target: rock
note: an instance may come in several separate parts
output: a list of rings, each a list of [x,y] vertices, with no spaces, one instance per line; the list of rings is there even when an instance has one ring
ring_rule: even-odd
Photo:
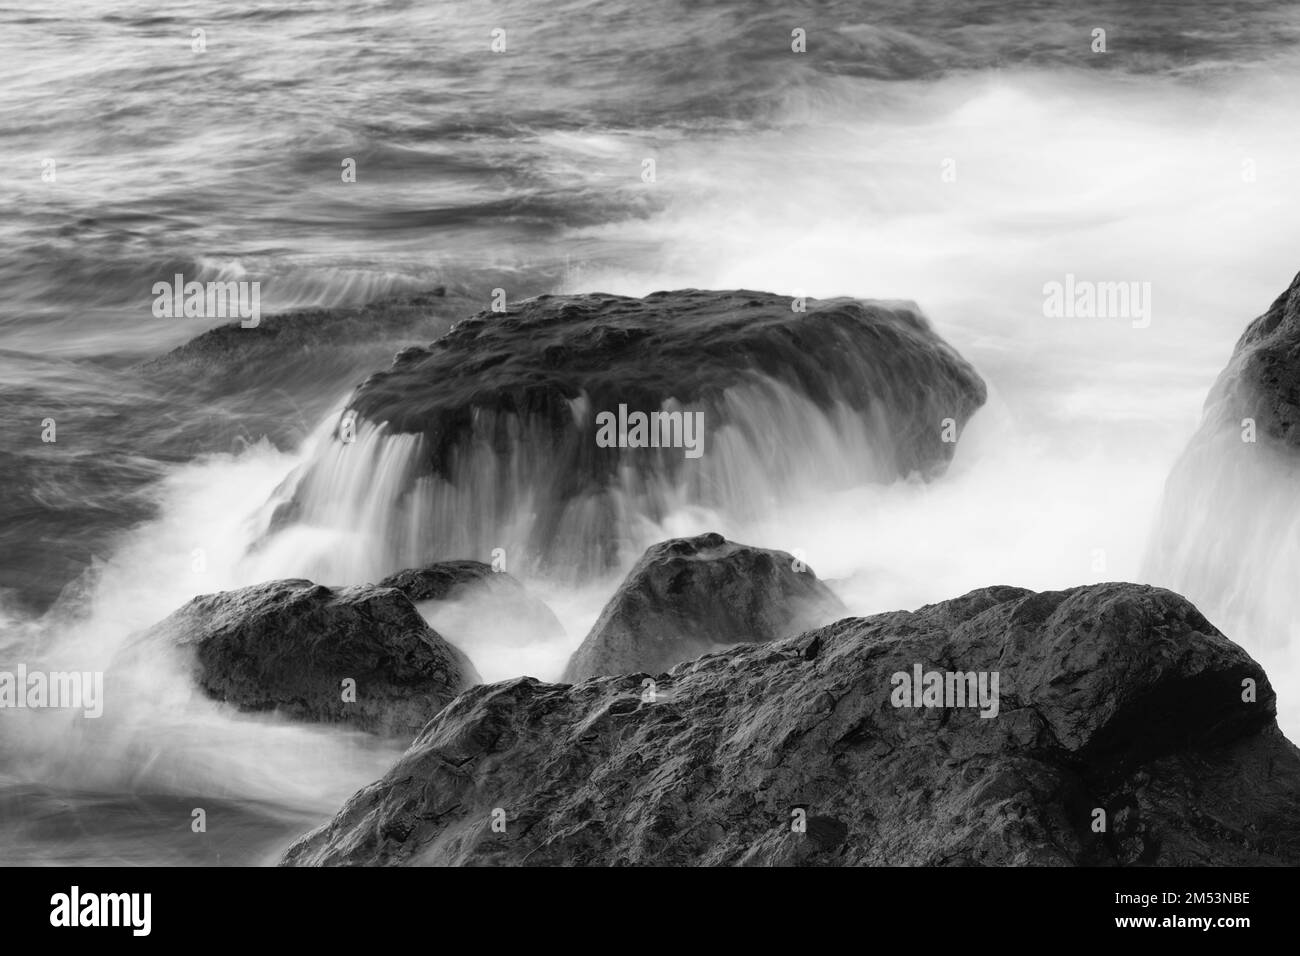
[[[552,686],[527,678],[473,688],[437,714],[388,775],[357,793],[331,822],[297,840],[282,859],[285,865],[383,864],[818,865],[1223,865],[1300,863],[1300,752],[1275,727],[1275,695],[1260,667],[1180,596],[1155,587],[1110,583],[1044,593],[994,586],[918,610],[844,619],[813,633],[765,644],[746,644],[675,667],[649,694],[639,674]],[[898,707],[901,677],[916,668],[983,674],[987,690],[998,673],[996,716],[982,717],[991,707]],[[1247,680],[1254,682],[1254,702],[1242,700]]]
[[[554,616],[544,603],[530,596],[518,580],[504,571],[495,571],[488,563],[472,560],[440,561],[420,568],[407,569],[384,578],[377,586],[394,588],[404,593],[412,602],[458,600],[473,592],[488,591],[506,600],[519,602],[528,610]]]
[[[1265,663],[1278,681],[1290,681],[1300,670],[1294,639],[1296,621],[1300,618],[1300,591],[1295,582],[1300,570],[1300,274],[1266,312],[1247,326],[1229,361],[1208,394],[1200,427],[1170,471],[1141,571],[1142,578],[1181,592]],[[1285,701],[1281,724],[1289,730],[1300,725],[1300,702]]]
[[[568,683],[599,675],[664,672],[675,664],[737,643],[768,641],[796,634],[848,613],[841,603],[805,564],[800,572],[791,554],[732,543],[714,532],[691,538],[674,539],[651,547],[622,583],[579,648],[573,653],[562,679]]]
[[[314,308],[263,316],[256,327],[243,328],[238,319],[202,332],[182,345],[140,364],[137,370],[159,385],[174,385],[179,392],[221,396],[262,386],[270,380],[283,389],[313,393],[325,389],[337,401],[337,381],[352,379],[361,363],[385,361],[401,349],[444,332],[451,325],[456,309],[470,305],[467,297],[446,298],[446,288],[440,287],[420,293],[382,298],[358,307]]]
[[[439,601],[453,599],[476,587],[491,583],[493,573],[499,574],[503,583],[509,590],[522,592],[523,588],[516,579],[502,572],[494,572],[490,564],[472,560],[459,560],[434,563],[425,567],[403,570],[380,581],[378,586],[395,588],[401,591],[414,602],[430,600]]]
[[[1239,432],[1244,418],[1254,418],[1258,434],[1284,444],[1293,451],[1300,450],[1300,274],[1296,275],[1289,288],[1276,299],[1267,312],[1250,323],[1237,343],[1231,358],[1207,397],[1203,430],[1228,429]]]
[[[704,404],[757,372],[786,384],[824,408],[838,399],[857,409],[877,408],[893,427],[877,437],[891,454],[894,474],[936,473],[951,459],[953,443],[941,441],[940,420],[951,416],[961,426],[984,402],[987,391],[976,371],[934,333],[913,303],[808,299],[806,312],[793,312],[791,297],[758,292],[685,290],[655,293],[642,299],[611,295],[538,296],[497,313],[484,311],[457,325],[427,348],[410,348],[399,354],[390,370],[372,375],[353,396],[352,406],[365,419],[388,422],[394,432],[419,432],[429,437],[432,471],[446,475],[450,459],[480,416],[537,416],[555,431],[553,452],[588,479],[605,477],[617,466],[619,448],[597,455],[594,422],[577,419],[571,403],[583,395],[592,409],[616,409],[621,402],[633,409],[658,410],[668,401]]]
[[[408,598],[396,589],[368,585],[337,589],[291,578],[196,598],[142,635],[137,646],[173,645],[191,656],[196,682],[208,696],[250,711],[276,710],[302,720],[349,723],[372,733],[412,736],[453,697],[479,679],[470,661],[427,625]],[[355,680],[355,702],[343,701],[343,680]]]
[[[402,512],[378,528],[369,509],[346,518],[346,531],[370,535],[391,549],[373,561],[380,574],[408,564],[412,553],[427,561],[507,549],[513,567],[586,579],[625,565],[655,539],[648,532],[673,510],[694,505],[738,521],[823,490],[942,473],[951,458],[958,433],[986,399],[985,385],[973,368],[939,337],[913,303],[807,299],[806,311],[795,312],[791,297],[759,292],[681,290],[634,298],[602,294],[536,297],[462,320],[429,346],[404,349],[389,369],[370,376],[353,394],[333,442],[323,443],[276,510],[272,534],[293,522],[318,527],[340,524],[338,504],[323,491],[338,479],[402,506]],[[634,415],[673,416],[638,431]]]

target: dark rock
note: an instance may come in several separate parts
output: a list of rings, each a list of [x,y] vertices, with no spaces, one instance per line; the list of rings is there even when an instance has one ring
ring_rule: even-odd
[[[448,474],[448,460],[482,414],[539,418],[555,431],[555,453],[584,478],[601,478],[617,465],[618,449],[597,449],[592,422],[576,422],[570,402],[584,394],[593,409],[658,409],[667,401],[708,404],[725,389],[759,373],[786,384],[824,407],[839,399],[858,409],[876,409],[894,428],[875,437],[891,454],[896,475],[937,472],[951,459],[953,444],[941,441],[939,421],[950,416],[961,426],[983,404],[987,391],[977,372],[935,334],[914,305],[840,299],[808,300],[806,313],[793,313],[790,297],[758,292],[685,290],[655,293],[642,299],[611,295],[541,296],[513,305],[505,313],[481,312],[458,324],[427,348],[405,350],[390,370],[372,375],[355,394],[352,405],[365,419],[388,422],[394,432],[422,432],[430,439],[431,467],[436,474]]]
[[[413,735],[452,698],[479,679],[470,661],[427,625],[408,598],[396,589],[363,586],[335,589],[291,578],[196,598],[138,638],[136,648],[170,644],[190,654],[196,681],[208,696],[251,711],[276,710],[293,717],[320,722],[345,722],[371,732],[395,735]],[[343,701],[343,680],[355,680],[356,702]]]
[[[639,518],[652,525],[677,506],[696,505],[736,516],[764,510],[819,483],[840,486],[941,473],[953,455],[956,435],[986,399],[985,385],[973,368],[939,337],[913,303],[808,299],[806,312],[793,312],[791,297],[757,292],[684,290],[634,298],[602,294],[537,297],[461,321],[428,347],[403,349],[389,369],[370,376],[353,395],[347,412],[361,433],[380,428],[385,439],[419,435],[418,450],[403,449],[401,486],[386,491],[424,515],[471,514],[471,530],[445,522],[420,534],[416,551],[425,561],[508,548],[515,566],[571,573],[580,578],[611,571],[648,542],[628,539]],[[685,447],[622,447],[597,443],[604,414],[616,415],[622,405],[628,413],[703,416],[703,440],[688,457]],[[312,522],[312,498],[344,459],[328,445],[301,473],[291,500],[279,504],[273,530],[290,521]],[[357,442],[346,465],[373,485],[397,473],[389,444]],[[842,452],[843,462],[819,462],[805,440]],[[765,485],[761,494],[745,483],[751,478]],[[394,552],[388,566],[408,559]],[[684,426],[674,441],[684,446]]]
[[[845,608],[806,565],[798,572],[791,554],[732,543],[717,533],[672,540],[652,546],[624,580],[567,666],[562,680],[572,682],[594,676],[642,672],[657,674],[680,662],[741,642],[761,642],[791,636],[847,613]]]
[[[1276,729],[1274,693],[1260,667],[1175,593],[1133,584],[1102,584],[1046,594],[995,586],[918,610],[842,620],[817,632],[763,645],[742,645],[674,668],[644,700],[641,674],[551,686],[527,678],[470,689],[433,719],[390,773],[354,795],[333,821],[295,842],[282,861],[289,865],[388,864],[1115,865],[1300,864],[1300,752]],[[894,707],[896,673],[911,674],[916,663],[927,670],[999,673],[997,715],[986,719],[978,709]],[[1255,681],[1257,701],[1242,701],[1245,680]],[[803,652],[814,639],[821,648],[812,658]]]
[[[430,600],[440,601],[454,599],[469,590],[492,583],[495,574],[498,582],[513,591],[523,591],[522,587],[516,579],[503,572],[494,572],[489,564],[473,560],[439,562],[420,568],[402,570],[381,580],[377,586],[397,588],[414,602]]]
[[[1296,577],[1300,564],[1300,469],[1300,278],[1298,274],[1287,291],[1277,298],[1267,312],[1249,324],[1207,397],[1200,426],[1170,471],[1142,567],[1142,578],[1186,593],[1209,616],[1264,660],[1286,661],[1300,606]],[[1288,702],[1282,726],[1294,728],[1300,709]]]
[[[1259,434],[1283,443],[1293,450],[1300,449],[1300,277],[1298,273],[1288,289],[1277,298],[1267,312],[1250,323],[1236,345],[1232,356],[1207,397],[1203,430],[1215,430],[1221,427],[1239,431],[1244,418],[1254,418]]]

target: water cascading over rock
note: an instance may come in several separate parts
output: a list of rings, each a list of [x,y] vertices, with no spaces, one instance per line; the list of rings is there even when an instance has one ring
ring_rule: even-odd
[[[946,468],[961,430],[987,397],[984,383],[972,367],[939,337],[913,303],[807,299],[805,312],[790,298],[761,292],[685,290],[632,298],[602,294],[539,297],[467,319],[426,348],[407,349],[355,391],[333,434],[324,436],[313,457],[283,488],[268,534],[298,533],[297,549],[319,556],[301,570],[326,580],[361,580],[442,559],[508,557],[511,569],[582,577],[630,564],[647,544],[665,537],[658,523],[681,510],[740,521],[767,514],[800,497],[865,483],[934,477]],[[597,441],[602,425],[621,411],[703,416],[698,450],[681,446],[690,433],[663,432],[671,447],[636,447],[636,429],[621,430],[611,447]]]
[[[1171,472],[1146,559],[1145,578],[1188,595],[1226,630],[1257,651],[1272,648],[1295,656],[1300,623],[1300,427],[1300,278],[1300,274],[1264,314],[1249,324],[1206,399],[1201,425]]]

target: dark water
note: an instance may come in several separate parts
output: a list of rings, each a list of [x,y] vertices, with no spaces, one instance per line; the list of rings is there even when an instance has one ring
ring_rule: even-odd
[[[512,299],[547,291],[645,292],[685,286],[916,299],[993,390],[947,481],[931,487],[865,487],[736,528],[686,508],[655,532],[715,530],[806,553],[822,575],[843,580],[855,611],[913,606],[993,582],[1054,588],[1101,579],[1136,579],[1162,483],[1239,331],[1300,269],[1299,7],[1282,2],[1015,3],[302,3],[291,6],[204,1],[165,5],[130,2],[0,6],[0,244],[0,660],[106,662],[124,634],[159,619],[193,594],[303,570],[292,552],[245,560],[259,511],[286,474],[312,454],[312,436],[353,386],[405,344],[424,342],[504,288]],[[157,673],[149,693],[107,711],[99,729],[70,731],[61,720],[0,719],[0,846],[6,859],[210,861],[187,840],[189,804],[230,807],[222,861],[260,860],[382,770],[391,753],[351,736],[235,717],[193,698],[179,675]],[[312,308],[286,335],[219,340],[161,359],[220,320],[154,318],[152,284],[180,272],[188,279],[259,280],[263,313]],[[1066,274],[1153,284],[1152,323],[1044,318],[1042,287]],[[485,674],[556,676],[570,647],[484,647],[475,662]],[[1268,666],[1296,729],[1293,635],[1234,635]],[[589,591],[548,593],[576,645],[611,585],[598,581]],[[349,309],[438,287],[446,291],[419,304]],[[44,419],[57,421],[57,443],[40,441]],[[793,29],[806,30],[807,53],[791,51]],[[491,51],[493,29],[505,29],[505,53]],[[340,164],[351,158],[357,182],[343,183]],[[1091,50],[1097,28],[1106,30],[1106,53]]]

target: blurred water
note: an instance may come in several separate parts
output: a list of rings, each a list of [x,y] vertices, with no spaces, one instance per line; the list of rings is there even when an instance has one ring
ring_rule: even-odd
[[[276,576],[315,572],[337,541],[251,554],[275,487],[312,453],[311,440],[357,381],[430,327],[340,328],[334,350],[288,349],[251,374],[252,355],[160,384],[135,366],[186,341],[216,321],[153,318],[151,284],[172,276],[260,280],[263,310],[356,306],[378,296],[446,286],[446,319],[486,305],[497,286],[514,298],[546,291],[644,292],[686,286],[913,299],[988,381],[992,392],[944,481],[784,494],[780,509],[735,515],[684,505],[645,536],[717,530],[739,540],[802,552],[859,613],[914,606],[995,582],[1043,588],[1142,576],[1141,558],[1167,471],[1195,426],[1203,397],[1247,320],[1264,310],[1300,266],[1300,126],[1295,125],[1300,7],[1278,2],[945,3],[415,3],[104,3],[0,6],[0,290],[0,464],[7,493],[0,505],[0,665],[102,666],[130,632],[158,620],[193,595]],[[0,720],[0,860],[260,861],[381,772],[393,746],[344,733],[236,715],[193,694],[183,676],[162,667],[127,675],[98,725],[50,712]],[[492,672],[555,677],[616,581],[531,582],[566,624],[567,640],[465,647]],[[1043,285],[1065,278],[1152,283],[1153,320],[1045,318]],[[1293,635],[1233,634],[1276,676],[1286,730],[1300,733],[1300,688],[1288,669]],[[54,591],[90,565],[78,606],[38,616]],[[195,805],[227,810],[206,845],[188,827]],[[43,418],[60,421],[58,444],[40,443]],[[791,52],[792,29],[807,31],[807,53]],[[1107,30],[1107,53],[1090,50],[1095,28]],[[343,159],[356,160],[357,182],[341,182]],[[496,28],[506,30],[506,52],[489,49]],[[655,159],[655,182],[642,181],[643,160]],[[363,564],[330,573],[367,577]]]

